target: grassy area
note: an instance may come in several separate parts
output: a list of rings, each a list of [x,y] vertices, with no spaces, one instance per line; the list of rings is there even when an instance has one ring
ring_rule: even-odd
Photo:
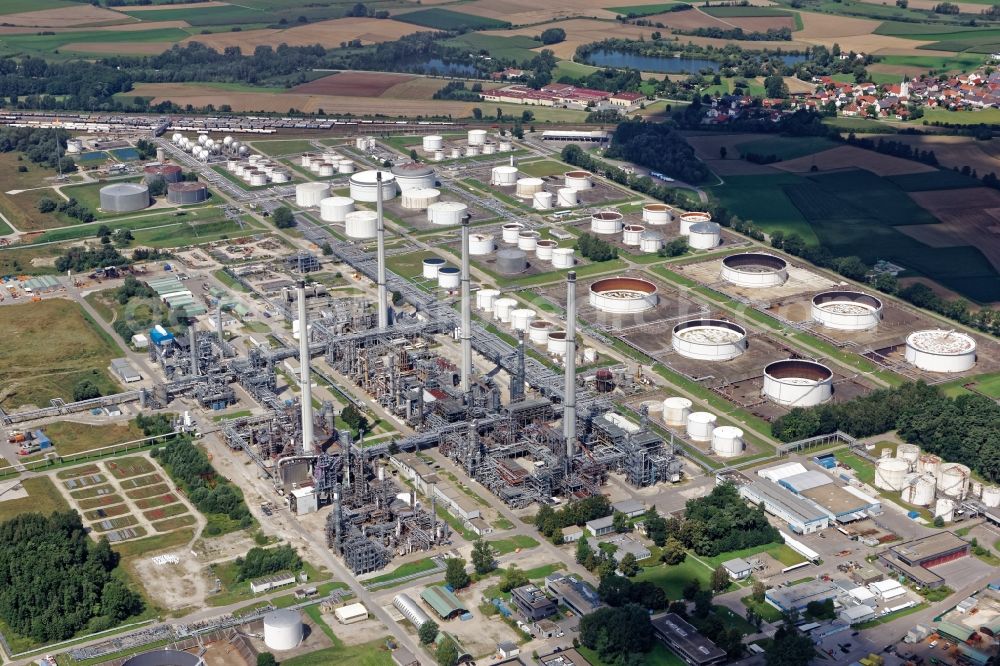
[[[238,568],[234,560],[213,565],[212,569],[214,575],[221,583],[221,591],[206,598],[207,606],[223,606],[256,597],[250,589],[250,580],[237,581]],[[327,580],[332,576],[324,569],[317,569],[310,564],[304,561],[301,569],[307,573],[309,583],[313,584]],[[291,573],[297,574],[298,570]]]
[[[519,35],[511,36],[489,35],[478,33],[468,33],[443,41],[444,45],[475,50],[484,49],[488,51],[492,57],[515,60],[520,63],[531,59],[538,54],[532,50],[543,45],[527,36]],[[543,107],[532,107],[528,110],[532,110],[539,119]],[[512,115],[521,116],[520,112],[506,111]],[[522,109],[527,108],[519,105],[512,105],[516,108]]]
[[[724,553],[711,557],[701,557],[701,559],[713,567],[717,567],[726,561],[736,558],[745,558],[762,553],[768,554],[785,566],[790,566],[807,561],[803,557],[786,545],[787,544],[770,544]]]
[[[744,142],[736,144],[742,153],[752,153],[764,155],[775,155],[782,160],[790,160],[820,152],[837,146],[838,144],[824,137],[782,137],[778,136]]]
[[[528,550],[539,546],[540,544],[537,540],[529,536],[523,535],[514,535],[508,538],[490,540],[489,542],[498,555],[505,555],[518,550]]]
[[[241,217],[242,224],[225,219],[220,215],[210,219],[201,219],[185,218],[185,221],[153,229],[145,229],[134,232],[135,243],[156,248],[170,248],[194,245],[220,240],[244,237],[260,233],[262,226],[248,214]]]
[[[441,8],[431,8],[393,16],[397,20],[440,30],[457,30],[461,29],[474,30],[486,30],[503,28],[510,24],[506,22],[490,18],[472,15]]]
[[[751,595],[741,598],[741,602],[746,606],[753,609],[762,619],[768,622],[776,622],[782,620],[782,613],[776,608],[765,601],[759,603],[754,600]]]
[[[507,530],[512,529],[515,527],[514,523],[503,517],[501,517],[491,523],[493,528],[499,530]]]
[[[22,486],[28,492],[28,497],[6,500],[0,503],[0,522],[9,520],[23,513],[34,512],[46,515],[56,511],[67,511],[70,507],[59,492],[51,479],[47,476],[38,476],[22,480]]]
[[[883,624],[887,623],[908,615],[919,612],[929,607],[929,603],[921,603],[909,608],[877,618],[868,622],[852,625],[855,629],[862,630],[868,629]]]
[[[425,572],[430,571],[436,568],[434,563],[429,557],[416,561],[403,564],[395,568],[391,572],[364,580],[365,585],[376,585],[389,582],[412,575]]]
[[[937,122],[961,125],[988,124],[995,124],[1000,123],[1000,109],[994,108],[988,108],[975,111],[951,111],[937,108],[933,109],[926,109],[922,121],[929,123]]]
[[[554,79],[557,80],[563,76],[569,76],[577,78],[585,77],[597,71],[601,68],[593,66],[566,60],[559,60],[556,66],[552,73]]]
[[[561,174],[572,168],[563,163],[553,160],[542,160],[534,162],[519,163],[517,169],[528,176],[539,177],[546,177]]]
[[[605,8],[605,10],[628,16],[645,16],[667,12],[687,3],[675,2],[644,5],[636,5],[611,7]]]
[[[52,34],[38,33],[4,35],[0,43],[0,52],[8,52],[15,51],[44,57],[49,56],[71,44],[101,44],[107,46],[100,53],[119,55],[127,53],[129,44],[143,44],[153,42],[178,42],[190,36],[187,32],[177,28],[155,29],[131,31],[79,31],[61,32]]]
[[[875,474],[874,465],[850,452],[842,451],[835,454],[836,459],[840,462],[847,465],[854,471],[857,478],[864,483],[869,484],[873,483]]]
[[[304,139],[286,139],[284,140],[276,140],[254,141],[251,144],[253,148],[265,154],[272,156],[298,154],[308,152],[314,152],[316,149],[310,140]]]
[[[386,641],[382,639],[358,645],[346,646],[329,628],[318,609],[315,605],[307,608],[306,613],[319,627],[333,643],[333,647],[328,648],[286,659],[281,660],[282,666],[328,666],[333,663],[342,666],[392,666],[394,662],[390,653],[386,647]]]
[[[57,421],[44,426],[44,431],[51,440],[57,453],[64,456],[125,442],[140,439],[145,436],[142,430],[133,421],[123,424],[94,425],[67,421]]]
[[[52,398],[61,398],[69,402],[73,400],[73,387],[82,380],[89,379],[106,395],[120,390],[107,369],[111,359],[121,355],[121,350],[112,338],[101,329],[77,303],[60,299],[49,299],[41,302],[4,306],[4,315],[0,320],[0,339],[5,341],[0,347],[0,386],[5,387],[1,404],[6,408],[32,405],[47,406]]]
[[[247,293],[249,290],[231,276],[224,269],[219,269],[212,273],[221,283],[231,290]]]
[[[666,565],[661,565],[644,569],[633,580],[638,581],[650,581],[662,589],[670,600],[676,600],[682,598],[682,589],[690,580],[698,580],[703,588],[707,588],[710,584],[712,570],[699,562],[694,558],[689,556],[680,564],[672,566]]]

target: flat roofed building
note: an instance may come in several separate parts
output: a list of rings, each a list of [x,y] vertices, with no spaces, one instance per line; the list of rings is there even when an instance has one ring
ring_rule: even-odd
[[[585,522],[586,528],[595,536],[601,536],[610,533],[614,530],[613,525],[613,516],[604,517]]]
[[[789,612],[793,610],[803,611],[809,603],[815,601],[820,602],[830,599],[835,599],[839,593],[839,588],[834,584],[816,580],[818,581],[810,581],[789,587],[778,587],[768,589],[765,593],[766,601],[782,612]]]
[[[432,486],[440,482],[433,467],[416,454],[412,453],[398,453],[389,457],[390,464],[398,470],[406,478],[413,482],[417,489],[425,496],[430,496]]]
[[[837,522],[844,523],[867,518],[870,513],[881,513],[881,506],[878,501],[850,487],[842,487],[832,483],[827,485],[815,486],[802,491],[801,495],[811,500],[834,516]]]
[[[572,526],[563,530],[563,541],[566,543],[572,543],[580,540],[584,534],[583,528]]]
[[[589,662],[575,649],[566,649],[546,655],[540,656],[538,661],[544,666],[591,666]]]
[[[875,618],[875,610],[869,606],[860,603],[859,605],[848,607],[841,610],[838,617],[843,623],[850,625],[866,622]]]
[[[749,577],[752,572],[752,567],[747,561],[741,558],[736,558],[723,562],[722,565],[726,570],[732,580],[740,580]]]
[[[443,503],[448,511],[454,515],[467,521],[481,517],[479,505],[469,496],[459,489],[448,483],[439,483],[433,487],[433,492],[436,498]]]
[[[782,478],[777,482],[782,486],[794,492],[799,493],[814,488],[831,484],[833,483],[832,479],[827,475],[821,472],[813,470],[807,470],[807,471]]]
[[[897,580],[885,580],[870,584],[868,588],[876,597],[884,603],[892,599],[906,595],[906,590]]]
[[[905,576],[919,585],[935,588],[945,584],[943,579],[929,568],[969,555],[971,545],[951,532],[940,532],[933,535],[894,546],[879,554],[880,561],[889,569]]]
[[[597,593],[591,585],[567,575],[558,573],[547,576],[545,585],[548,592],[553,595],[557,603],[566,606],[579,615],[587,615],[605,606]]]
[[[632,536],[626,534],[622,534],[611,538],[605,542],[617,546],[613,556],[616,562],[620,563],[627,554],[632,554],[636,560],[643,560],[651,556],[650,550],[643,544]]]
[[[297,581],[293,574],[285,572],[271,575],[250,582],[251,591],[255,594],[259,594],[280,587],[288,585],[292,585]]]
[[[111,368],[125,383],[130,383],[142,380],[141,374],[136,370],[127,359],[123,358],[111,360]]]
[[[754,504],[762,505],[767,512],[785,521],[793,532],[805,534],[819,531],[829,526],[831,515],[813,502],[791,492],[769,481],[754,481],[749,484],[741,486],[739,490],[741,496]]]
[[[526,620],[537,621],[554,615],[558,609],[554,601],[548,598],[541,589],[534,585],[530,584],[511,589],[511,600],[516,608]]]
[[[368,612],[365,606],[361,603],[353,603],[334,609],[335,618],[342,624],[350,624],[363,621],[368,619]]]
[[[646,508],[643,503],[632,499],[628,499],[613,504],[612,507],[615,512],[623,513],[630,518],[639,516],[646,512]]]
[[[678,615],[673,613],[667,613],[650,619],[656,636],[690,665],[697,666],[707,666],[723,663],[727,657],[725,652]]]

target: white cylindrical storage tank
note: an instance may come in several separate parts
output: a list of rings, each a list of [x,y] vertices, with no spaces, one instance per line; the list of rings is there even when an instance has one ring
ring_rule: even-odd
[[[518,303],[515,299],[507,297],[496,298],[494,302],[494,316],[500,321],[504,323],[509,323],[510,321],[511,313],[516,307]]]
[[[693,249],[710,249],[718,246],[721,242],[721,227],[717,224],[713,222],[707,222],[694,225],[689,229],[688,240],[689,246]]]
[[[487,131],[480,129],[472,129],[468,131],[467,141],[470,146],[481,146],[485,144],[487,136]]]
[[[989,508],[996,508],[1000,507],[1000,487],[994,486],[987,486],[983,488],[981,500],[984,505]]]
[[[592,233],[605,235],[621,233],[623,230],[623,215],[616,211],[600,211],[592,215],[590,229]]]
[[[922,454],[918,457],[915,469],[918,473],[931,475],[937,478],[942,462],[941,458],[932,454]]]
[[[535,317],[536,313],[534,310],[526,308],[519,308],[511,311],[510,315],[512,328],[518,331],[527,331],[528,327]]]
[[[593,174],[587,171],[577,170],[564,173],[564,184],[566,188],[580,191],[589,189],[593,187]]]
[[[696,319],[679,323],[673,328],[671,340],[672,348],[681,355],[688,358],[709,361],[725,361],[733,359],[744,353],[748,346],[747,333],[745,328],[729,321],[712,319]]]
[[[573,267],[575,263],[574,252],[574,248],[558,248],[558,247],[552,250],[552,266],[555,268],[569,268]]]
[[[655,284],[643,279],[628,277],[613,277],[596,280],[589,286],[589,304],[602,312],[615,313],[635,313],[645,311],[654,307],[658,302],[657,288]]]
[[[324,162],[319,164],[318,171],[318,175],[321,177],[332,177],[335,173],[333,164]]]
[[[248,157],[248,161],[250,164],[257,165],[263,161],[264,157],[259,154],[253,154]]]
[[[670,207],[665,204],[659,203],[651,203],[643,206],[642,213],[643,222],[650,225],[665,225],[671,222],[672,218]]]
[[[543,320],[536,320],[531,322],[528,327],[528,336],[530,341],[537,345],[547,345],[552,326],[550,322]]]
[[[253,173],[252,172],[249,183],[252,186],[263,186],[267,184],[267,175],[262,171],[257,171]]]
[[[741,456],[744,446],[743,435],[743,431],[739,428],[731,426],[721,426],[714,429],[712,437],[712,451],[717,455],[725,458]]]
[[[885,458],[878,461],[876,465],[874,480],[875,487],[884,490],[900,492],[904,487],[906,478],[910,468],[907,462],[898,458]]]
[[[558,330],[551,330],[549,333],[547,343],[547,350],[549,354],[564,356],[567,352],[567,339],[565,330],[560,329]]]
[[[326,162],[336,163],[342,158],[337,152],[331,151],[324,151],[322,154],[322,160]]]
[[[443,137],[439,135],[428,135],[423,137],[422,142],[422,147],[425,152],[431,152],[441,150],[443,147]]]
[[[349,180],[350,186],[350,197],[356,201],[369,202],[377,202],[377,172],[373,170],[367,170],[353,174]],[[397,195],[397,186],[394,175],[388,171],[381,171],[382,179],[382,193],[384,202],[393,198]]]
[[[482,153],[485,155],[491,155],[496,153],[496,145],[492,143],[487,143],[482,146]]]
[[[443,161],[445,158],[445,152],[442,150],[438,150],[433,153],[433,157],[434,161]]]
[[[320,202],[320,216],[322,221],[342,223],[346,221],[346,215],[355,210],[354,201],[348,197],[337,196],[323,198]]]
[[[517,246],[520,249],[527,251],[535,251],[538,240],[540,236],[539,232],[531,230],[520,231],[518,235]]]
[[[711,221],[711,215],[706,212],[685,212],[680,214],[680,235],[688,235],[690,228],[696,224],[703,223]]]
[[[461,273],[459,268],[451,266],[446,266],[438,270],[437,277],[439,287],[450,290],[457,289],[460,284],[460,279]]]
[[[434,169],[427,165],[415,162],[404,164],[392,167],[391,172],[394,176],[398,187],[401,192],[405,192],[412,189],[425,189],[434,188],[436,184],[436,175]]]
[[[233,172],[240,178],[244,177],[248,169],[250,168],[248,164],[243,162],[238,162]]]
[[[480,152],[480,146],[470,145],[465,148],[465,156],[468,157],[478,156]]]
[[[880,299],[860,292],[835,290],[819,293],[812,298],[811,318],[824,326],[840,330],[860,331],[876,327],[882,319],[883,306]]]
[[[761,252],[750,252],[731,255],[726,257],[722,260],[721,275],[722,279],[734,285],[750,288],[772,287],[779,286],[785,282],[788,277],[786,261],[778,256]]]
[[[571,207],[579,204],[578,191],[570,188],[561,188],[557,190],[556,203],[556,207]]]
[[[699,442],[711,442],[717,419],[716,415],[708,412],[693,412],[688,415],[686,425],[687,435],[691,440]]]
[[[903,443],[897,446],[896,457],[901,459],[907,462],[911,470],[915,469],[921,452],[919,446],[913,444]]]
[[[368,239],[375,238],[377,234],[377,212],[366,210],[356,210],[345,215],[345,233],[349,238],[360,239]]]
[[[296,198],[296,204],[300,207],[312,207],[319,206],[322,199],[327,198],[329,194],[329,183],[307,182],[298,184],[295,188]]]
[[[938,492],[946,496],[960,500],[965,498],[968,488],[970,477],[970,470],[967,466],[956,463],[944,463],[941,467],[938,479]]]
[[[82,140],[73,138],[67,140],[66,152],[72,154],[78,153],[82,152],[83,144]]]
[[[452,148],[450,152],[450,158],[453,159],[460,158],[461,156],[461,152],[459,148]]]
[[[662,403],[663,417],[664,422],[668,425],[677,426],[682,426],[686,425],[688,416],[691,412],[692,405],[692,401],[683,397],[675,396],[664,399]]]
[[[955,330],[931,329],[912,333],[906,337],[905,359],[917,368],[930,372],[949,373],[967,371],[975,365],[977,343],[972,336]]]
[[[277,184],[282,183],[287,183],[291,181],[291,176],[288,171],[276,169],[271,175],[271,181]]]
[[[504,187],[515,186],[517,182],[518,171],[517,167],[508,165],[503,165],[491,168],[491,185]]]
[[[941,517],[945,523],[952,522],[954,518],[955,504],[953,500],[946,498],[941,498],[935,503],[934,514],[935,518]]]
[[[639,246],[640,244],[642,235],[646,228],[641,225],[631,224],[623,226],[623,237],[622,241],[624,245],[631,246]]]
[[[476,295],[476,304],[478,309],[492,313],[494,308],[495,301],[499,298],[500,292],[494,289],[480,289]]]
[[[430,257],[423,260],[422,265],[422,277],[429,279],[436,279],[441,268],[445,266],[445,260],[439,257]]]
[[[234,159],[229,159],[226,163],[226,168],[231,172],[235,172],[240,163]]]
[[[554,249],[557,249],[557,242],[549,239],[541,239],[536,242],[535,251],[536,257],[540,260],[551,262]]]
[[[517,180],[515,184],[516,185],[515,194],[520,197],[532,197],[535,193],[540,192],[544,189],[544,182],[541,178],[533,177],[525,177]]]
[[[493,234],[473,233],[469,237],[469,251],[470,255],[480,256],[492,254],[496,248],[495,240]]]
[[[440,190],[433,188],[420,188],[414,189],[404,190],[401,197],[401,204],[403,208],[414,210],[422,210],[437,202],[440,198]]]
[[[641,234],[639,244],[640,251],[644,253],[656,253],[661,249],[665,247],[665,238],[659,231],[646,231]]]
[[[928,506],[934,501],[936,483],[934,477],[926,475],[915,474],[911,477],[908,477],[901,494],[901,499],[906,503],[917,506]]]
[[[595,348],[591,347],[585,347],[583,351],[583,355],[584,363],[588,364],[593,363],[597,361],[597,352]]]
[[[510,152],[512,149],[512,142],[507,139],[501,139],[499,142],[499,150],[502,152]]]
[[[269,649],[277,651],[284,651],[296,648],[301,642],[303,638],[303,625],[299,611],[287,609],[272,611],[263,617],[263,625],[264,643]]]
[[[536,192],[532,197],[532,207],[536,210],[550,210],[553,206],[553,194],[546,191],[542,191],[540,192]]]
[[[502,239],[504,243],[512,244],[516,244],[518,240],[520,232],[524,229],[524,225],[520,223],[507,223],[502,226]]]
[[[428,221],[436,225],[460,225],[468,210],[467,204],[455,201],[439,201],[431,204],[427,207]]]
[[[833,384],[833,373],[828,367],[816,362],[800,359],[788,359],[771,363],[764,368],[763,395],[778,404],[793,407],[806,407],[820,404],[832,398]]]
[[[969,484],[969,491],[968,496],[974,498],[980,498],[982,493],[983,488],[983,484],[979,481],[971,480]]]
[[[355,172],[355,166],[353,161],[346,159],[337,162],[338,173],[343,174],[350,174]]]

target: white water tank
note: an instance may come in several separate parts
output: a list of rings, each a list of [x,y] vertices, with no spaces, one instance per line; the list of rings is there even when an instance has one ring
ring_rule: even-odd
[[[510,323],[511,312],[517,307],[518,303],[515,299],[507,297],[502,297],[494,300],[494,316],[500,321],[504,323]]]
[[[879,460],[876,464],[874,480],[874,484],[876,488],[897,492],[902,490],[905,484],[905,480],[910,468],[907,461],[896,458],[885,458]]]
[[[467,141],[470,146],[481,146],[485,144],[487,136],[487,131],[480,129],[472,129],[468,131],[467,137]]]
[[[443,161],[445,158],[445,152],[442,150],[434,151],[433,156],[434,161]]]
[[[919,446],[907,443],[902,443],[897,446],[896,457],[904,460],[909,464],[911,469],[914,469],[918,463],[921,452]]]
[[[555,268],[569,268],[573,267],[575,263],[574,252],[574,248],[558,248],[558,247],[552,250],[552,266]]]
[[[591,218],[590,231],[593,233],[606,235],[619,233],[623,231],[623,215],[616,211],[600,211],[592,214]]]
[[[401,198],[401,204],[403,208],[413,210],[422,210],[437,202],[440,198],[440,190],[433,188],[417,188],[403,191]]]
[[[502,239],[504,243],[513,244],[517,243],[520,232],[525,228],[523,224],[514,222],[516,223],[507,223],[502,226]]]
[[[460,285],[461,272],[459,268],[451,266],[447,266],[439,269],[437,274],[438,286],[442,288],[450,290],[457,289]]]
[[[470,145],[465,148],[465,153],[464,153],[466,157],[473,157],[479,155],[481,150],[480,146]]]
[[[440,269],[445,266],[445,260],[439,257],[430,257],[423,260],[422,265],[422,276],[427,279],[436,279]]]
[[[277,651],[284,651],[296,648],[301,642],[303,638],[303,625],[299,611],[283,609],[266,614],[263,619],[263,625],[264,643],[269,649]]]
[[[536,210],[550,210],[553,206],[553,196],[552,192],[542,191],[540,192],[536,192],[532,197],[532,207]]]
[[[902,501],[915,506],[928,506],[933,502],[935,495],[935,479],[931,476],[914,473],[908,476],[904,485],[901,496]]]
[[[540,260],[551,262],[552,258],[553,250],[557,248],[557,242],[549,239],[541,239],[536,242],[535,251],[536,257]]]
[[[350,186],[350,195],[353,200],[372,203],[377,201],[377,174],[376,170],[367,170],[353,174],[349,180]],[[381,171],[382,179],[382,192],[383,200],[387,201],[395,197],[397,193],[397,186],[394,175],[388,171]]]
[[[507,187],[516,185],[518,172],[518,167],[507,165],[493,167],[491,171],[491,184],[497,186]]]
[[[721,242],[721,226],[713,222],[707,222],[694,225],[689,229],[688,240],[689,246],[693,249],[709,249],[717,247]]]
[[[355,169],[354,162],[348,159],[344,159],[337,162],[338,173],[343,174],[350,174],[354,173]]]
[[[622,241],[624,245],[631,246],[639,246],[640,244],[642,235],[646,228],[641,225],[634,224],[624,225],[623,232],[623,237]]]
[[[347,214],[354,211],[354,201],[348,197],[337,196],[323,198],[320,202],[320,216],[322,221],[341,223],[345,222]]]
[[[561,188],[557,190],[556,203],[556,207],[570,207],[578,205],[579,203],[578,191],[571,188]]]
[[[934,516],[936,518],[940,517],[947,523],[953,521],[954,517],[955,503],[953,500],[946,498],[941,498],[935,503]]]
[[[452,159],[456,159],[461,157],[461,153],[460,149],[456,147],[457,148],[452,148],[450,152],[450,158]]]
[[[455,201],[440,201],[430,204],[427,208],[428,221],[436,225],[459,225],[469,209],[465,203]]]
[[[547,350],[549,354],[564,356],[567,352],[567,344],[566,331],[561,329],[550,331],[547,342]]]
[[[482,153],[485,155],[491,155],[496,153],[496,144],[490,143],[486,143],[482,148]]]
[[[717,419],[716,415],[708,412],[691,412],[687,418],[687,433],[689,438],[694,441],[701,442],[711,442]]]
[[[512,149],[512,142],[508,139],[501,139],[499,142],[499,152],[510,152]]]
[[[965,498],[968,488],[970,477],[970,470],[967,466],[956,463],[944,463],[941,466],[938,478],[938,492],[946,496],[960,500]]]
[[[478,309],[492,313],[493,311],[495,301],[499,298],[500,293],[499,290],[491,289],[481,289],[476,294],[476,305]]]
[[[375,238],[377,234],[377,212],[366,210],[358,210],[345,214],[345,233],[349,238],[358,239],[368,239]]]
[[[688,417],[691,411],[692,401],[686,398],[678,396],[673,396],[663,400],[662,405],[663,417],[664,421],[667,425],[678,426],[686,425]]]
[[[711,214],[704,212],[686,212],[680,214],[680,223],[679,227],[681,235],[688,235],[690,228],[696,224],[712,221]]]
[[[395,166],[391,168],[391,172],[395,178],[396,184],[401,192],[405,192],[412,189],[423,189],[434,188],[436,184],[436,174],[433,167],[416,162],[412,162]]]
[[[527,251],[535,251],[538,240],[540,236],[539,232],[531,230],[519,231],[517,243],[518,248]]]
[[[742,454],[744,445],[743,436],[743,431],[739,428],[731,426],[721,426],[714,429],[712,436],[712,451],[717,455],[725,458],[732,457],[736,457]]]
[[[1000,487],[994,486],[987,486],[983,488],[981,501],[987,508],[996,508],[1000,507]]]
[[[329,183],[307,182],[298,184],[295,188],[296,198],[296,204],[300,207],[315,207],[320,205],[321,200],[329,195]]]
[[[428,135],[423,137],[422,142],[422,147],[425,152],[431,152],[441,150],[443,147],[443,137],[439,135]]]
[[[477,233],[472,233],[469,237],[469,251],[470,255],[479,256],[492,254],[496,248],[495,240],[493,234]]]
[[[537,345],[547,345],[550,331],[552,327],[550,322],[543,320],[535,320],[530,323],[528,327],[528,333],[530,341]]]
[[[67,140],[66,152],[72,154],[78,153],[82,152],[83,144],[82,140],[73,138]]]
[[[249,185],[256,187],[263,186],[267,184],[267,176],[263,171],[258,171],[250,175]]]
[[[276,170],[272,172],[271,177],[272,182],[279,184],[288,183],[291,179],[291,175],[289,171],[276,169]]]
[[[642,213],[642,218],[644,222],[650,225],[666,225],[671,221],[672,217],[670,207],[665,204],[659,203],[651,203],[643,206]]]
[[[527,331],[528,327],[535,317],[537,313],[533,310],[527,308],[513,309],[510,314],[512,329],[519,331]]]
[[[564,174],[564,184],[566,188],[580,191],[589,189],[594,186],[593,179],[593,174],[587,171],[578,170],[568,172]]]
[[[639,245],[640,251],[644,253],[656,253],[665,246],[665,239],[662,233],[655,231],[646,231],[641,234]]]
[[[541,178],[533,177],[525,177],[517,180],[515,192],[518,197],[531,197],[537,192],[544,190],[544,182]]]
[[[319,165],[318,174],[321,177],[332,177],[335,172],[335,168],[334,164],[324,162]]]

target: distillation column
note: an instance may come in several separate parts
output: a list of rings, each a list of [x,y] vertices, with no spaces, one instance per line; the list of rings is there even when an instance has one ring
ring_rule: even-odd
[[[314,452],[314,444],[310,365],[308,317],[307,312],[304,280],[299,280],[297,288],[299,332],[299,348],[301,400],[301,409],[302,449],[304,454],[310,454]]]

